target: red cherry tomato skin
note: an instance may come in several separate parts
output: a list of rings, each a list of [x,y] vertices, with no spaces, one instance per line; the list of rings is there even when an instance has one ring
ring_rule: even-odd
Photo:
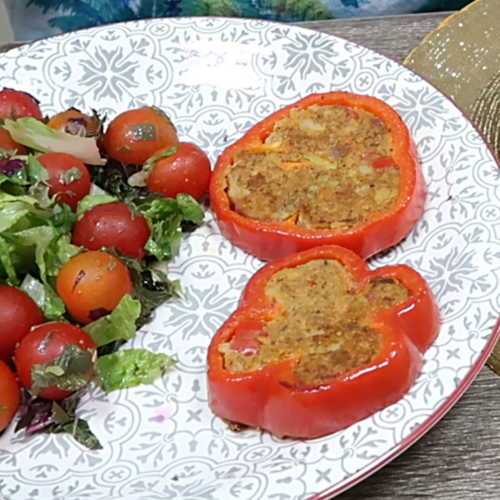
[[[152,107],[143,107],[143,108],[127,111],[119,115],[110,123],[105,135],[104,143],[105,149],[109,157],[122,162],[142,165],[159,150],[163,148],[169,148],[178,143],[178,136],[175,128],[166,115],[159,110]]]
[[[79,327],[65,323],[59,323],[55,322],[42,325],[34,329],[22,340],[17,349],[15,355],[15,362],[17,373],[22,384],[27,390],[31,389],[32,383],[32,366],[46,363],[55,359],[60,356],[68,344],[73,344],[83,350],[87,350],[93,353],[97,351],[97,346],[90,336]],[[42,388],[37,395],[42,398],[53,400],[61,400],[67,397],[74,392],[62,390],[55,386],[50,387]],[[91,376],[92,372],[87,375]]]
[[[48,172],[50,177],[49,182],[51,195],[59,194],[58,198],[61,203],[65,203],[70,206],[74,212],[79,201],[89,194],[91,187],[91,178],[88,170],[84,163],[72,155],[65,153],[46,153],[38,157],[38,160]],[[62,174],[73,168],[77,168],[81,173],[81,177],[68,184],[64,183],[61,179]]]
[[[73,244],[84,247],[90,250],[99,250],[103,248],[116,248],[124,254],[133,258],[143,259],[146,254],[145,246],[150,236],[151,232],[147,221],[144,217],[132,214],[128,206],[124,203],[115,202],[98,205],[85,212],[80,218],[73,231]]]
[[[6,151],[16,151],[16,155],[26,155],[27,152],[24,146],[18,143],[13,140],[10,134],[7,130],[0,128],[0,148]]]
[[[181,142],[177,151],[172,155],[161,159],[156,162],[152,171],[146,182],[147,187],[153,192],[162,194],[163,196],[174,198],[180,193],[186,193],[198,199],[207,192],[209,186],[211,175],[211,169],[210,162],[206,154],[197,146],[191,143]]]
[[[31,328],[44,322],[44,317],[42,312],[33,300],[24,292],[16,288],[4,285],[0,285],[0,360],[7,363],[11,362],[17,344],[30,332]]]
[[[38,120],[42,120],[43,117],[37,100],[27,93],[6,88],[0,91],[0,118],[17,119],[17,118],[32,117]]]
[[[132,293],[133,287],[127,267],[117,258],[105,252],[90,251],[78,255],[69,260],[62,268],[57,278],[57,291],[72,317],[81,323],[88,324],[97,318],[91,316],[93,311],[100,310],[113,311],[125,295]]]
[[[19,406],[20,398],[20,390],[15,376],[8,366],[0,360],[0,433],[7,428],[14,417]]]

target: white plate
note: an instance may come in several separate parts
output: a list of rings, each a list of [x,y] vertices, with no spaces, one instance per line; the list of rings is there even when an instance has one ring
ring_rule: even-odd
[[[171,267],[171,276],[182,280],[186,298],[165,304],[132,344],[178,356],[178,367],[157,384],[106,395],[94,388],[79,407],[105,448],[101,451],[85,451],[68,436],[39,435],[29,438],[7,432],[0,440],[0,497],[5,499],[138,500],[229,500],[321,500],[337,494],[394,458],[439,420],[472,381],[494,344],[500,306],[497,292],[500,268],[500,211],[498,166],[484,141],[460,111],[438,91],[402,66],[365,48],[328,35],[289,26],[257,21],[203,18],[143,21],[87,30],[33,43],[0,56],[0,85],[25,90],[40,98],[44,113],[53,113],[74,105],[88,111],[92,106],[113,116],[127,109],[147,104],[160,106],[171,115],[183,139],[198,143],[215,159],[222,149],[260,119],[310,93],[340,89],[380,97],[396,109],[408,125],[418,146],[429,191],[426,213],[411,235],[401,244],[372,262],[373,266],[405,262],[420,271],[434,289],[444,321],[439,337],[427,353],[423,372],[408,395],[398,403],[341,432],[315,441],[281,441],[253,429],[236,435],[208,410],[204,359],[212,334],[235,308],[244,284],[261,263],[233,247],[222,237],[209,215],[206,225],[183,242],[181,253]]]

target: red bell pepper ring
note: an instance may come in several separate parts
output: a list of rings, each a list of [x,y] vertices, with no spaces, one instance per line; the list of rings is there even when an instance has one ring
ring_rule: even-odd
[[[415,145],[406,126],[396,111],[378,98],[342,92],[332,92],[324,94],[313,94],[271,115],[253,127],[240,139],[224,151],[217,161],[211,180],[210,189],[211,207],[223,235],[236,246],[263,260],[271,260],[296,252],[323,245],[338,245],[351,249],[363,258],[367,258],[396,244],[409,234],[423,213],[427,192]],[[396,165],[400,168],[400,191],[395,205],[386,212],[377,214],[364,223],[345,230],[302,228],[289,221],[278,223],[253,219],[237,213],[233,208],[227,192],[228,185],[227,176],[239,150],[260,151],[266,139],[272,132],[276,123],[287,117],[294,108],[306,109],[313,105],[342,105],[350,109],[361,108],[382,120],[389,128],[393,137],[393,156],[374,163],[374,168]]]
[[[300,438],[317,438],[343,429],[400,400],[410,388],[421,371],[424,354],[436,338],[440,325],[439,311],[432,293],[426,281],[417,272],[405,265],[389,266],[371,271],[360,257],[343,247],[325,246],[288,256],[267,264],[251,278],[243,294],[239,307],[220,328],[211,342],[208,354],[208,375],[209,405],[215,414],[226,420],[266,430],[277,436],[286,436]],[[282,313],[282,308],[265,294],[266,284],[277,271],[303,264],[315,259],[336,259],[353,275],[361,290],[373,277],[392,278],[399,281],[409,292],[409,298],[389,309],[376,310],[371,314],[369,328],[382,336],[381,347],[370,363],[337,376],[325,383],[309,385],[298,380],[293,370],[296,359],[287,359],[275,362],[253,371],[239,372],[225,370],[224,355],[218,350],[221,344],[232,342],[230,348],[248,356],[256,353],[259,331],[265,323]]]

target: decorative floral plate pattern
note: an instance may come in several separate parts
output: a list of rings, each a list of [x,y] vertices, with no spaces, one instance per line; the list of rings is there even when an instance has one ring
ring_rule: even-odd
[[[209,212],[204,227],[187,238],[169,273],[183,282],[183,298],[162,305],[133,344],[177,356],[178,367],[156,384],[106,395],[93,387],[80,409],[105,448],[101,451],[86,451],[67,436],[38,435],[30,438],[8,432],[0,438],[0,500],[91,500],[326,500],[373,471],[415,441],[451,407],[475,376],[495,343],[500,302],[497,290],[500,277],[500,183],[498,167],[486,144],[461,112],[436,89],[400,65],[365,48],[325,34],[268,22],[206,18],[140,21],[93,29],[37,42],[0,55],[0,85],[28,91],[39,97],[47,114],[72,106],[104,110],[111,118],[127,108],[155,104],[170,113],[183,139],[199,143],[214,160],[224,147],[269,113],[310,93],[341,89],[380,97],[398,110],[410,129],[417,143],[429,192],[425,214],[407,240],[371,261],[372,267],[403,262],[420,271],[432,286],[441,309],[443,324],[439,336],[427,354],[424,369],[411,391],[400,402],[337,434],[311,441],[280,440],[252,429],[235,435],[207,407],[205,359],[211,336],[234,309],[246,281],[263,263],[234,248],[221,236]]]

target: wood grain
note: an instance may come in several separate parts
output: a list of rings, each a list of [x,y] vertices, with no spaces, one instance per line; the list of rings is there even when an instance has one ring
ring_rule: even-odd
[[[19,43],[13,42],[15,43],[8,43],[0,45],[0,52],[4,52],[22,45],[24,44],[22,43],[17,42]]]
[[[500,406],[498,402],[500,387],[500,377],[487,368],[483,368],[478,378],[451,411],[421,440],[390,464],[372,476],[343,494],[338,496],[337,500],[481,500],[500,498],[500,477],[498,473],[498,451],[500,444]]]
[[[300,26],[320,31],[341,37],[373,49],[399,62],[403,61],[410,51],[420,43],[425,36],[436,28],[450,13],[438,13],[434,14],[423,14],[347,20],[321,21],[296,23]]]
[[[497,464],[497,451],[500,447],[500,404],[496,401],[500,394],[500,377],[484,367],[479,376],[459,402],[439,424],[410,449],[383,469],[336,499],[343,500],[494,500],[500,498],[500,477]],[[300,23],[301,26],[340,36],[371,48],[401,62],[412,48],[419,44],[426,34],[433,30],[448,15],[433,14],[352,20],[341,20]],[[0,51],[11,46],[0,46]]]

